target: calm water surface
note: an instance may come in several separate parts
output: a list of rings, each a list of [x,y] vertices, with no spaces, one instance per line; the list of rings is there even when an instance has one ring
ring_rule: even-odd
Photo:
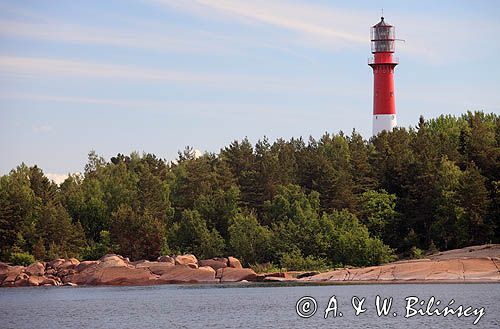
[[[171,285],[140,287],[46,287],[0,288],[0,328],[284,328],[448,328],[500,328],[500,284],[429,284],[351,285],[327,285],[313,286],[237,284],[233,285]],[[447,305],[452,298],[456,301],[454,306],[462,305],[485,308],[485,314],[476,326],[472,325],[474,316],[468,318],[425,316],[404,317],[407,296],[416,296],[427,301],[432,295],[442,301],[441,308]],[[317,311],[311,318],[300,318],[296,312],[296,303],[302,296],[312,296],[317,302]],[[377,317],[374,300],[377,295],[394,298],[390,316]],[[338,310],[343,316],[324,318],[324,312],[330,298],[334,294],[338,302]],[[352,296],[367,297],[364,306],[368,311],[355,317],[351,301]]]

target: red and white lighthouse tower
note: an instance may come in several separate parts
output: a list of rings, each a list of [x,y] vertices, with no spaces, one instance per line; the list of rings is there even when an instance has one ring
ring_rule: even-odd
[[[369,61],[369,65],[372,67],[374,76],[373,113],[373,136],[384,130],[390,131],[397,125],[394,90],[394,70],[398,62],[393,56],[395,49],[395,28],[384,21],[384,17],[381,17],[381,21],[371,28],[371,49],[373,56]]]

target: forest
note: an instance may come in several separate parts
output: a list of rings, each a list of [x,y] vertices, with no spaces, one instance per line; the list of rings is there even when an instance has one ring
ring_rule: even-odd
[[[216,153],[207,153],[197,157],[190,146],[180,153],[175,161],[167,161],[148,153],[119,154],[106,161],[92,150],[82,173],[70,175],[60,186],[50,181],[39,167],[22,164],[0,178],[0,261],[21,264],[64,257],[94,260],[108,253],[118,253],[133,260],[150,259],[169,254],[194,253],[199,259],[231,255],[238,257],[247,265],[263,268],[275,267],[296,270],[380,264],[400,258],[418,258],[428,253],[479,244],[500,242],[500,116],[493,113],[469,112],[460,116],[445,115],[427,120],[421,117],[415,127],[397,128],[366,140],[357,132],[332,134],[326,133],[318,139],[260,140],[253,146],[247,139],[234,141]]]

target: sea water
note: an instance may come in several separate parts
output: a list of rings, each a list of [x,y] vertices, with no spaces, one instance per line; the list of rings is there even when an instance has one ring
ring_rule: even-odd
[[[0,289],[0,328],[202,328],[448,328],[500,328],[500,284],[397,284],[341,285],[248,284],[240,283],[223,285],[168,285],[121,287],[29,287]],[[455,311],[445,315],[441,312],[446,307]],[[481,308],[484,313],[474,326]],[[434,304],[429,308],[428,303],[432,298]],[[414,305],[408,309],[409,298]]]

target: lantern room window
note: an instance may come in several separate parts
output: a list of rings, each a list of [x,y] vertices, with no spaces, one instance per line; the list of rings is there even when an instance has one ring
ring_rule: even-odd
[[[371,28],[371,43],[372,53],[381,52],[395,52],[395,28],[391,25],[387,24],[382,17],[380,22]]]

